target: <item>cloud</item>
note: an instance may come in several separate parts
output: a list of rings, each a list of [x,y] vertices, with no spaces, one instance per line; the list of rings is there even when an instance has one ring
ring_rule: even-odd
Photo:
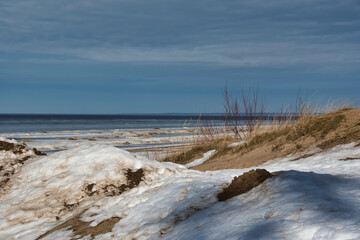
[[[235,44],[214,45],[202,46],[191,48],[160,47],[152,48],[119,47],[115,46],[101,47],[71,48],[49,48],[45,50],[38,50],[44,54],[52,54],[56,56],[66,55],[68,57],[56,58],[52,57],[44,58],[28,58],[24,61],[42,63],[53,63],[70,62],[75,63],[83,61],[116,62],[122,63],[161,64],[192,63],[190,64],[208,64],[221,67],[280,67],[309,66],[323,68],[336,67],[338,69],[360,64],[360,46],[357,44],[344,44],[332,43],[322,44],[318,43],[304,45],[286,42],[268,43],[258,43],[244,42]]]
[[[59,1],[35,0],[2,0],[0,4],[0,51],[50,55],[51,62],[62,61],[79,61],[79,57],[85,61],[142,63],[175,63],[210,64],[222,67],[253,67],[262,66],[277,67],[303,65],[314,65],[323,69],[332,65],[350,67],[359,63],[360,49],[358,45],[360,34],[358,30],[360,26],[358,1],[333,1],[329,0],[315,1],[306,0],[298,1],[276,0],[235,1],[205,0],[190,1],[170,0],[145,0],[133,1],[97,0]],[[25,61],[47,61],[45,59],[32,56]],[[65,58],[56,59],[60,55]]]

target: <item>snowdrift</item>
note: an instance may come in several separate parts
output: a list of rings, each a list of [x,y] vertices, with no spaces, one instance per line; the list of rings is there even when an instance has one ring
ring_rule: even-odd
[[[19,143],[14,140],[10,140],[0,137],[0,194],[3,194],[9,187],[8,183],[10,180],[12,175],[28,160],[37,156],[41,156],[46,155],[35,148],[31,149],[24,143]]]
[[[252,169],[228,170],[205,172],[190,170],[181,165],[169,163],[162,163],[135,156],[125,151],[110,146],[98,145],[83,146],[56,153],[50,156],[31,158],[21,167],[17,169],[9,181],[11,187],[0,198],[0,239],[283,239],[360,239],[360,212],[360,176],[359,172],[360,160],[360,147],[353,144],[346,144],[313,156],[290,162],[290,158],[277,159],[258,167],[266,169],[275,175],[248,192],[220,202],[216,196],[236,177]]]

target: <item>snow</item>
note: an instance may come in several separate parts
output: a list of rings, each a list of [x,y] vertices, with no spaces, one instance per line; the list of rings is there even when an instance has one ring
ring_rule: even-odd
[[[11,175],[18,171],[19,168],[21,168],[23,162],[27,159],[37,157],[33,150],[28,148],[24,146],[25,148],[22,149],[14,152],[15,151],[9,151],[1,150],[0,153],[0,195],[4,193],[7,189],[4,184],[5,183],[9,180]],[[14,139],[10,140],[0,137],[0,141],[7,142],[17,145],[22,145],[19,143],[15,140]]]
[[[239,142],[235,142],[228,145],[229,148],[238,146],[243,144],[244,142],[245,141],[241,141]]]
[[[185,167],[189,168],[197,166],[202,164],[208,160],[209,160],[212,155],[217,151],[215,150],[211,150],[205,153],[204,154],[202,158],[198,159],[195,160],[185,165]]]
[[[347,144],[292,162],[293,156],[273,160],[256,168],[264,168],[276,175],[248,192],[220,203],[216,196],[234,177],[250,170],[244,169],[201,172],[187,169],[183,166],[170,163],[162,163],[147,159],[107,145],[89,145],[77,147],[45,157],[29,160],[13,177],[11,181],[12,187],[10,192],[0,198],[0,235],[2,239],[34,239],[79,213],[85,211],[81,216],[82,221],[91,222],[92,227],[104,220],[113,217],[120,217],[120,221],[114,225],[112,232],[96,236],[94,239],[268,239],[360,239],[360,170],[360,147],[353,144]],[[84,185],[96,182],[95,188],[100,191],[105,184],[122,184],[126,181],[125,170],[130,169],[135,170],[143,168],[145,175],[140,185],[116,196],[106,196],[102,193],[89,196],[84,193]],[[59,229],[42,239],[72,239],[74,236],[70,229]],[[75,205],[73,210],[64,210],[64,202]],[[346,161],[340,160],[346,158],[356,159]],[[81,239],[92,239],[89,235]],[[56,220],[55,215],[61,219]]]
[[[0,137],[0,141],[3,141],[16,144],[19,143],[17,141],[13,139],[9,139],[2,137]]]
[[[101,144],[120,147],[127,150],[134,149],[152,148],[154,145],[164,147],[170,144],[176,145],[178,142],[185,143],[192,139],[192,133],[188,130],[168,128],[162,128],[160,129],[129,129],[123,130],[119,129],[99,130],[83,130],[61,131],[35,132],[0,133],[0,140],[5,138],[3,137],[24,141],[31,148],[36,148],[41,151],[58,151],[80,146],[87,146],[92,143]]]

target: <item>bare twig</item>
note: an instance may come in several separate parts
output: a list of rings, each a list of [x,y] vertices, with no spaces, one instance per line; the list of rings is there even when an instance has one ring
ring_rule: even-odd
[[[233,133],[235,138],[241,139],[248,135],[251,135],[257,126],[260,126],[265,117],[266,107],[265,101],[259,98],[258,92],[258,88],[253,88],[250,92],[250,94],[246,94],[243,89],[239,97],[235,96],[235,98],[230,91],[226,87],[223,94],[224,98],[225,122],[225,126],[230,129]]]

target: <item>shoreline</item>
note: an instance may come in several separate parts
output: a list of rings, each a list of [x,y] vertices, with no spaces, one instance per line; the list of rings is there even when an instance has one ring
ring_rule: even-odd
[[[102,144],[112,146],[132,152],[140,153],[151,152],[155,152],[154,148],[168,149],[169,148],[184,145],[189,143],[193,137],[194,131],[193,129],[156,128],[151,129],[147,128],[145,129],[121,129],[93,130],[77,130],[37,132],[0,133],[0,137],[17,140],[18,141],[25,144],[31,148],[36,148],[49,154],[56,152],[63,151],[70,148],[90,144]]]

